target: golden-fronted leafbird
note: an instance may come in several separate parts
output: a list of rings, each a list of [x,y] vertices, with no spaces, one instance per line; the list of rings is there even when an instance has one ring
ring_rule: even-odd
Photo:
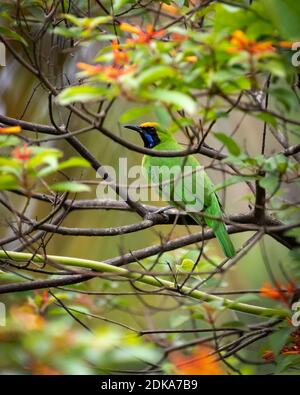
[[[235,254],[235,250],[222,219],[223,212],[217,196],[214,190],[214,186],[208,175],[201,167],[197,159],[193,155],[176,157],[161,157],[144,155],[142,163],[143,172],[148,182],[152,185],[154,184],[161,197],[175,207],[183,209],[200,225],[205,223],[212,229],[223,250],[224,254],[228,257],[233,257]],[[147,122],[140,125],[124,125],[124,127],[138,132],[144,143],[144,147],[159,151],[181,151],[185,148],[178,143],[170,132],[162,130],[156,122]],[[200,209],[204,215],[199,215]],[[214,219],[215,216],[221,220]]]

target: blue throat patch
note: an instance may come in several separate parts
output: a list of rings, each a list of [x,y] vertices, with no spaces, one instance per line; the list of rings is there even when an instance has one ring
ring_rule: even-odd
[[[143,138],[144,146],[145,148],[149,148],[150,149],[154,147],[161,142],[160,141],[160,140],[154,127],[149,128],[145,128],[141,134],[142,140]]]

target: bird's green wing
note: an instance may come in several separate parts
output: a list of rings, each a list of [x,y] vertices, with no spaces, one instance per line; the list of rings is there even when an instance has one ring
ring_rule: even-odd
[[[205,189],[205,173],[197,161],[195,162],[190,160],[191,158],[184,160],[184,158],[151,158],[148,162],[144,163],[144,172],[149,184],[151,183],[151,189],[158,192],[159,197],[167,201],[172,205],[183,209],[188,212],[192,212],[196,213],[203,210],[208,193]]]
[[[224,222],[207,217],[205,217],[205,221],[208,226],[212,229],[218,241],[221,246],[224,253],[227,257],[233,257],[236,252],[231,240],[226,229]],[[204,211],[208,216],[212,216],[222,218],[223,213],[221,208],[217,197],[215,193],[211,193],[211,203]]]
[[[158,191],[159,197],[167,201],[172,205],[186,211],[199,225],[203,225],[203,218],[198,213],[202,211],[209,216],[204,217],[204,222],[212,229],[224,252],[227,257],[231,257],[235,255],[235,250],[227,232],[225,224],[222,221],[209,218],[211,216],[222,218],[223,212],[217,196],[213,191],[213,184],[208,175],[204,172],[199,163],[194,157],[190,156],[187,158],[175,158],[145,157],[143,164],[144,174],[154,190]]]

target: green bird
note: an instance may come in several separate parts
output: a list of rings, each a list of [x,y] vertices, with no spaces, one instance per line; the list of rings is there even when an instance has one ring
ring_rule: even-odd
[[[170,205],[183,209],[201,226],[205,224],[211,228],[220,244],[224,253],[228,257],[233,257],[235,254],[235,249],[230,239],[225,226],[223,222],[208,217],[222,217],[223,213],[220,203],[216,194],[213,190],[214,186],[208,175],[203,171],[197,159],[191,155],[183,157],[157,157],[144,155],[142,163],[143,173],[150,184],[154,185],[160,196],[170,203]],[[153,149],[159,151],[182,151],[183,147],[176,141],[172,134],[166,131],[162,130],[156,122],[146,122],[139,125],[124,125],[125,128],[138,132],[143,141],[145,148]],[[203,216],[199,215],[200,210],[208,216]]]

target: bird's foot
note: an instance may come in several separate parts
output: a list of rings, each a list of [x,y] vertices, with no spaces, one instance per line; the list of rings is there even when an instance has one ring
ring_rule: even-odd
[[[160,222],[167,223],[169,220],[169,215],[165,213],[167,211],[174,208],[173,206],[165,206],[167,207],[163,207],[151,212],[147,213],[146,217],[144,218],[155,222]]]
[[[164,213],[170,209],[174,209],[175,207],[171,205],[169,205],[161,208],[158,208],[160,209],[154,211],[153,213],[159,214],[163,214],[168,215]]]

